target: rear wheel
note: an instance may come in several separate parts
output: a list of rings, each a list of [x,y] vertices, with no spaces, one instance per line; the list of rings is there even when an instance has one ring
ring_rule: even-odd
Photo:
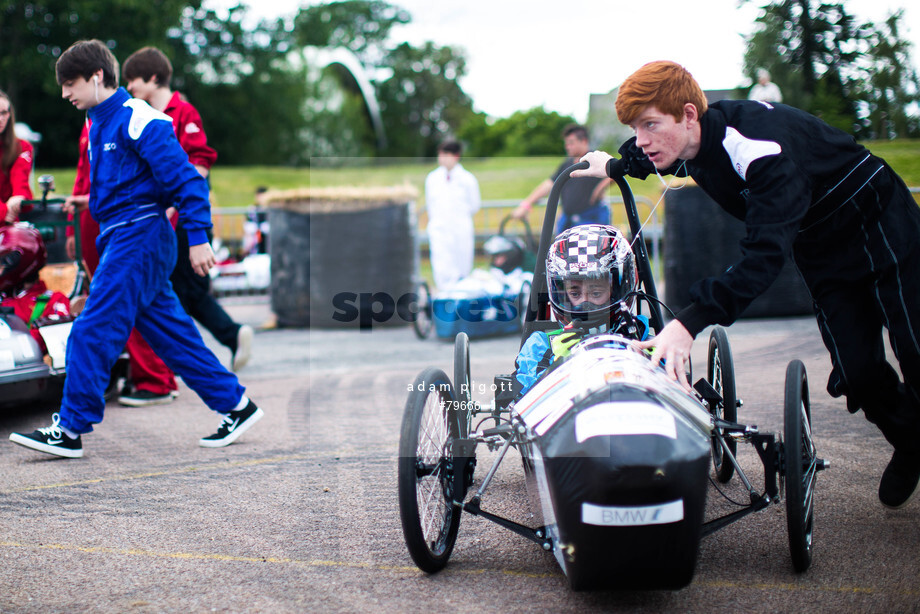
[[[714,418],[737,423],[737,406],[733,360],[727,334],[723,328],[715,327],[710,336],[708,357],[707,380],[722,398],[722,403],[709,409]],[[734,439],[724,437],[724,430],[715,428],[711,442],[713,466],[716,477],[721,483],[727,483],[734,474],[734,466],[721,444],[720,439],[724,439],[726,445],[733,456],[736,452],[737,444]]]
[[[454,471],[460,469],[461,463],[454,458],[453,441],[460,436],[460,426],[454,408],[456,398],[450,381],[443,371],[429,367],[416,378],[405,407],[400,438],[398,466],[398,497],[403,533],[410,555],[419,568],[428,573],[437,572],[447,564],[455,542],[459,526],[461,510],[453,505]]]
[[[801,573],[809,568],[812,558],[814,514],[814,497],[816,477],[819,463],[812,437],[810,421],[810,408],[806,372],[802,361],[794,360],[787,367],[785,386],[784,429],[784,463],[787,524],[790,550],[795,571]]]
[[[416,284],[415,291],[417,297],[417,312],[412,323],[416,336],[421,339],[427,338],[430,334],[433,324],[433,309],[430,290],[426,281],[422,280]]]

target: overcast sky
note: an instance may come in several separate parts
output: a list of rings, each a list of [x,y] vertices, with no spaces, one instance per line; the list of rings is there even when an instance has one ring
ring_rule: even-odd
[[[496,117],[506,117],[516,111],[539,106],[586,121],[590,93],[607,93],[644,62],[663,59],[676,61],[687,67],[705,89],[727,89],[749,84],[742,73],[745,35],[750,34],[762,1],[745,2],[739,9],[739,0],[573,0],[549,2],[545,0],[455,0],[449,3],[432,0],[391,0],[412,14],[412,24],[394,29],[392,36],[416,45],[429,40],[441,46],[458,46],[466,50],[467,74],[459,83],[473,100],[475,108]],[[913,43],[912,58],[915,67],[920,66],[920,8],[915,0],[845,0],[848,10],[860,19],[880,21],[897,8],[904,8],[902,36]],[[250,13],[264,18],[295,14],[300,5],[321,3],[298,0],[252,0]],[[205,0],[205,5],[218,8],[236,5],[237,0]]]

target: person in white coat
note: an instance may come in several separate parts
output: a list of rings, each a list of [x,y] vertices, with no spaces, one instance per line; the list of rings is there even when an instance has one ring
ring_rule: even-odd
[[[474,232],[473,215],[479,210],[481,201],[478,180],[460,164],[462,149],[460,143],[449,139],[438,147],[438,168],[428,174],[425,184],[425,194],[428,217],[428,230],[430,257],[435,285],[440,290],[444,290],[472,272],[474,251]]]

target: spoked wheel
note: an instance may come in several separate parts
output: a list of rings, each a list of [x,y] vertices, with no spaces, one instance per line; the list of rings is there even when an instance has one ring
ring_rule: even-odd
[[[522,286],[518,296],[518,320],[522,331],[525,324],[528,305],[529,305],[532,286],[530,282],[525,281]]]
[[[433,325],[433,308],[430,290],[426,281],[422,280],[416,284],[415,291],[417,298],[417,311],[416,316],[412,323],[416,336],[420,339],[424,339],[429,336]]]
[[[472,406],[469,339],[465,332],[461,332],[456,335],[454,350],[454,381],[458,405],[451,410],[457,415],[458,423],[461,427],[460,437],[467,437],[469,433],[472,414],[471,410]]]
[[[429,367],[416,378],[405,407],[400,438],[398,469],[398,494],[403,533],[410,555],[419,568],[428,573],[438,572],[447,564],[457,536],[461,511],[452,505],[455,468],[460,469],[453,456],[453,440],[460,436],[460,426],[454,410],[455,398],[450,380],[443,371]]]
[[[710,407],[710,411],[714,418],[737,423],[737,406],[733,359],[727,335],[723,328],[715,326],[710,337],[708,355],[707,380],[723,399],[721,406]],[[727,483],[734,474],[734,465],[730,460],[714,432],[711,442],[713,468],[719,482]],[[737,442],[729,437],[725,442],[732,455],[736,454]],[[716,429],[720,435],[724,435],[723,429]]]
[[[801,361],[794,360],[787,367],[785,386],[784,433],[784,457],[787,524],[790,549],[794,570],[800,573],[808,569],[812,559],[814,511],[814,496],[816,477],[820,462],[816,457],[816,450],[813,442],[810,421],[810,408],[805,367]]]

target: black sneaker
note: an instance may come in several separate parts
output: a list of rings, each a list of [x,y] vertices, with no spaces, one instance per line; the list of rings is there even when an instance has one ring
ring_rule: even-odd
[[[135,390],[121,394],[118,398],[118,403],[125,406],[138,407],[144,407],[172,403],[176,397],[172,393],[158,394],[148,390],[139,390]]]
[[[891,460],[882,475],[879,488],[879,499],[884,506],[893,509],[898,509],[906,505],[917,491],[920,483],[920,455],[903,453],[895,450]]]
[[[240,410],[232,411],[225,415],[221,424],[215,434],[201,439],[198,444],[203,447],[222,447],[231,444],[241,435],[264,416],[264,412],[250,400],[247,406]]]
[[[59,414],[55,413],[52,417],[52,423],[50,427],[41,428],[28,435],[14,433],[10,434],[10,440],[15,443],[31,449],[66,458],[79,458],[83,456],[81,438],[72,439],[67,436],[59,426]]]

